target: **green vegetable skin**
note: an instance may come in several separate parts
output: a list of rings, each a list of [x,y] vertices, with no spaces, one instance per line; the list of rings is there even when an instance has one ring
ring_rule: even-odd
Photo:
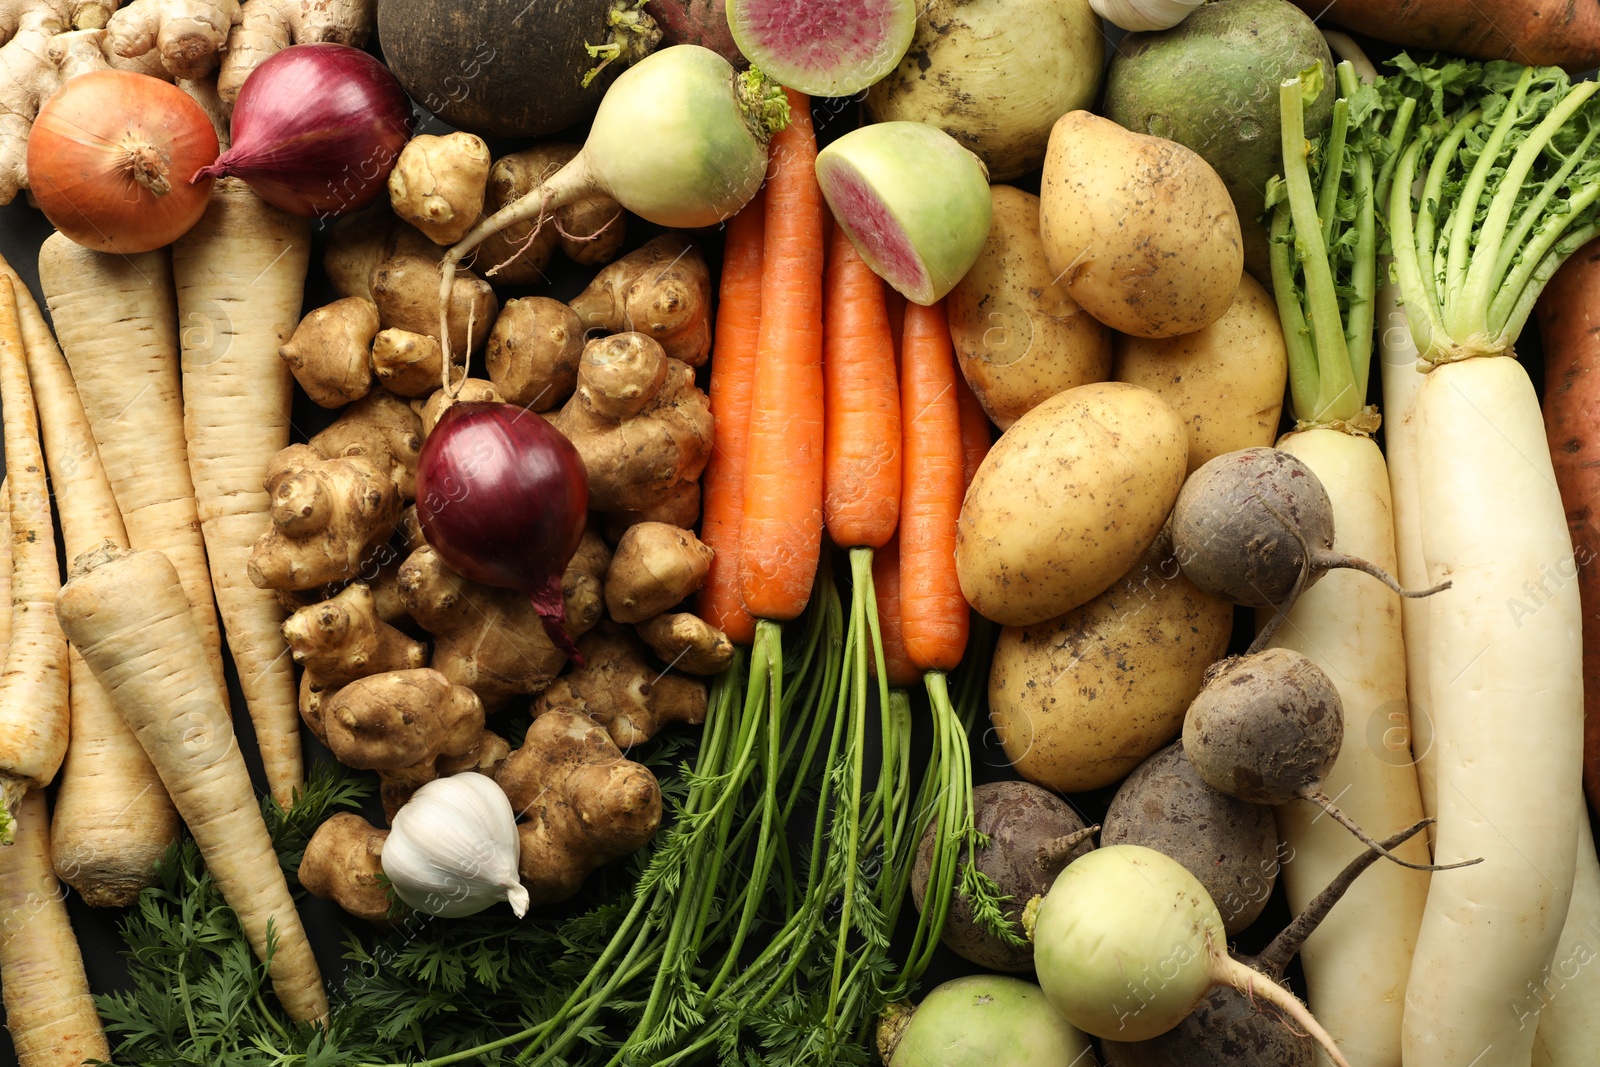
[[[894,1042],[892,1055],[887,1058],[888,1067],[1070,1067],[1091,1062],[1092,1050],[1087,1038],[1052,1009],[1037,985],[1018,978],[989,975],[973,975],[948,981],[928,993],[908,1019],[886,1016],[886,1027],[905,1027],[889,1035],[880,1035],[880,1045],[890,1036]]]

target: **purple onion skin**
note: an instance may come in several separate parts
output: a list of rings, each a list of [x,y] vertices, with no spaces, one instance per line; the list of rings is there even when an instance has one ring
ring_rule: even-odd
[[[246,78],[235,103],[230,126],[232,146],[193,178],[235,176],[241,178],[265,201],[289,213],[306,217],[332,217],[365,207],[385,191],[388,174],[412,132],[413,120],[409,100],[396,79],[378,59],[359,49],[341,44],[319,43],[287,47],[267,59]]]
[[[418,514],[424,537],[453,571],[476,583],[521,590],[529,596],[553,643],[581,666],[582,659],[566,630],[561,578],[583,535],[588,505],[588,478],[583,459],[569,440],[540,416],[516,405],[493,402],[460,402],[447,409],[425,441],[419,455],[416,482]]]

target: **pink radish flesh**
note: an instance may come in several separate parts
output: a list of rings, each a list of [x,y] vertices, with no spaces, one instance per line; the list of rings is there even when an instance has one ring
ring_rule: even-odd
[[[855,169],[841,161],[825,167],[819,177],[835,216],[867,263],[897,290],[908,295],[925,292],[930,286],[926,268],[904,230],[883,201]]]
[[[785,70],[823,73],[872,67],[888,41],[897,40],[900,20],[895,3],[867,0],[729,0],[730,19],[735,21],[735,32],[752,60],[763,67],[780,66]]]

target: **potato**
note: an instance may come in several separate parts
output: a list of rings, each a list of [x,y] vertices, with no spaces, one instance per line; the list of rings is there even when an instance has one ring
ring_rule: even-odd
[[[1187,467],[1187,438],[1181,417],[1154,392],[1124,383],[1093,383],[1057,394],[1032,409],[1003,433],[981,464],[967,492],[958,520],[956,562],[960,586],[969,603],[982,615],[1002,625],[1028,626],[1062,614],[1098,596],[1128,571],[1154,541],[1178,495]]]
[[[1008,185],[991,186],[993,212],[990,233],[977,261],[947,297],[946,306],[957,359],[966,380],[991,420],[1003,430],[1042,400],[1072,387],[1108,379],[1112,363],[1112,330],[1083,311],[1056,280],[1045,259],[1039,235],[1039,197]]]
[[[1150,389],[1168,401],[1184,419],[1188,428],[1190,473],[1216,455],[1248,447],[1272,445],[1277,437],[1287,377],[1287,357],[1281,325],[1274,300],[1252,276],[1244,274],[1231,308],[1215,323],[1197,332],[1163,340],[1116,335],[1114,379]]]
[[[1243,248],[1237,211],[1218,173],[1191,149],[1163,138],[1131,132],[1111,121],[1081,110],[1061,116],[1052,131],[1041,178],[1041,236],[1051,271],[1085,310],[1118,331],[1144,337],[1169,337],[1196,331],[1218,320],[1231,305],[1243,271]]]
[[[1205,667],[1225,654],[1232,630],[1233,606],[1200,591],[1179,572],[1165,529],[1140,563],[1107,590],[1079,608],[1031,627],[1004,627],[997,644],[989,681],[990,714],[997,736],[1019,775],[1039,785],[1068,793],[1104,787],[1119,780],[1180,733],[1188,704],[1200,690]]]

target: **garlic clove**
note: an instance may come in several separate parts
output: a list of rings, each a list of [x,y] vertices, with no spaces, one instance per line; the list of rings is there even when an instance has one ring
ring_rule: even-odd
[[[1094,12],[1121,29],[1133,32],[1157,31],[1167,29],[1177,25],[1206,0],[1088,0]]]
[[[477,772],[464,772],[424,784],[396,814],[380,857],[384,872],[401,901],[419,911],[443,917],[460,917],[476,913],[502,900],[509,902],[518,918],[526,914],[530,895],[519,879],[520,841],[511,804],[497,783]]]

